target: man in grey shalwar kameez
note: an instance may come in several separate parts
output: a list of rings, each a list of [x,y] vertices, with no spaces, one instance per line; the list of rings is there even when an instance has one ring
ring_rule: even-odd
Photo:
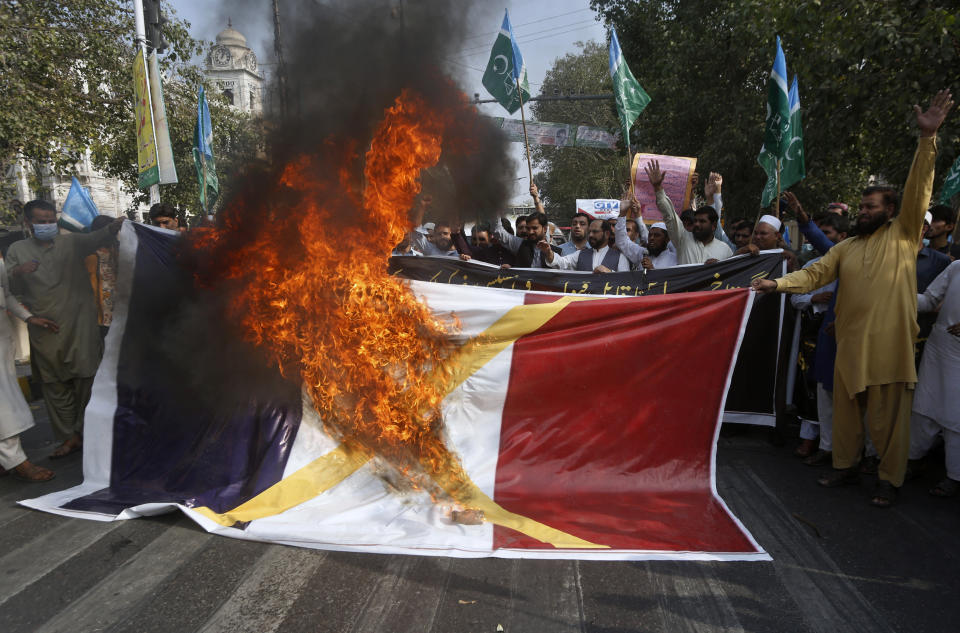
[[[33,314],[57,323],[58,331],[29,325],[32,360],[43,384],[42,391],[47,410],[56,434],[63,443],[50,457],[63,457],[79,449],[82,443],[83,413],[90,396],[93,381],[102,353],[102,341],[99,333],[96,303],[83,259],[110,242],[119,230],[122,218],[101,230],[86,234],[59,234],[55,207],[46,201],[34,200],[24,205],[24,217],[33,236],[10,245],[6,259],[10,288],[17,297]]]

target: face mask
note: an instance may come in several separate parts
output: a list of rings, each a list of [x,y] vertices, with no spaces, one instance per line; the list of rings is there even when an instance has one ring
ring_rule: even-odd
[[[58,235],[59,231],[57,224],[32,224],[32,231],[35,238],[42,241],[51,241]]]
[[[929,246],[930,240],[927,238],[923,238],[922,240],[924,247],[925,247]]]

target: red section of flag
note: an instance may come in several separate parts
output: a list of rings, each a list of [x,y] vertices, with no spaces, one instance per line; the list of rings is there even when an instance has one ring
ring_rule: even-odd
[[[503,411],[495,499],[503,508],[597,544],[617,549],[754,553],[757,549],[715,497],[711,485],[711,457],[725,389],[749,295],[747,289],[577,302],[570,304],[539,330],[518,340],[514,346],[509,389]],[[494,547],[543,549],[544,544],[517,532],[495,526]],[[527,304],[557,300],[548,295],[528,295]]]

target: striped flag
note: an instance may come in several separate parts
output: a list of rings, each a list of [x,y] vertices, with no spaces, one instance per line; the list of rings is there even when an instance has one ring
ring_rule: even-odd
[[[327,549],[425,555],[616,559],[769,560],[767,556],[718,496],[715,484],[715,447],[723,404],[753,295],[745,289],[634,297],[592,297],[409,281],[410,289],[438,315],[456,315],[458,323],[442,407],[446,447],[458,455],[466,477],[452,501],[435,503],[425,491],[399,490],[388,484],[390,466],[350,442],[331,436],[295,383],[267,377],[269,396],[239,387],[210,398],[211,385],[245,381],[227,361],[215,377],[199,376],[194,354],[171,354],[169,338],[155,336],[190,293],[172,255],[177,238],[154,228],[127,223],[120,232],[119,300],[87,414],[84,450],[85,482],[77,487],[22,503],[31,507],[76,517],[111,520],[178,508],[210,532],[239,538]],[[670,349],[674,358],[697,357],[698,398],[689,398],[689,368],[684,362],[635,363],[650,348]],[[480,512],[477,524],[459,522],[453,505]],[[204,385],[203,397],[183,397],[186,382]],[[192,381],[164,379],[190,374]]]
[[[521,105],[530,99],[529,85],[526,68],[510,22],[507,10],[498,35],[493,45],[487,67],[482,78],[483,85],[494,98],[511,114],[517,111]],[[518,80],[520,89],[518,93]]]
[[[70,231],[79,232],[88,230],[93,220],[99,213],[97,208],[90,195],[74,176],[70,188],[62,207],[58,224]]]
[[[630,144],[629,129],[651,100],[649,96],[643,89],[633,75],[624,59],[615,30],[611,30],[609,49],[609,65],[618,113],[623,131],[625,144],[628,148]]]
[[[768,83],[768,94],[767,111],[764,138],[764,149],[778,159],[783,158],[789,145],[790,107],[786,63],[779,36],[777,36],[777,47],[773,66]]]
[[[779,187],[782,192],[805,177],[805,164],[801,112],[798,91],[798,79],[794,76],[789,95],[790,118],[789,137],[789,142],[783,158],[780,163],[780,180]],[[775,156],[763,148],[757,160],[767,173],[767,178],[761,199],[761,206],[766,207],[770,205],[777,194],[777,165]]]

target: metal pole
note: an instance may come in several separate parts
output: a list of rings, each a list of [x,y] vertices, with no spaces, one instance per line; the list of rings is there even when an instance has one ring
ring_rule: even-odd
[[[145,23],[142,0],[133,0],[134,15],[135,21],[135,36],[136,44],[142,52],[144,57],[144,71],[147,78],[147,89],[149,93],[149,69],[146,63],[146,42]],[[160,196],[159,185],[155,184],[150,187],[149,192],[150,206],[160,203]],[[143,215],[139,208],[136,212],[137,222],[143,222]]]

